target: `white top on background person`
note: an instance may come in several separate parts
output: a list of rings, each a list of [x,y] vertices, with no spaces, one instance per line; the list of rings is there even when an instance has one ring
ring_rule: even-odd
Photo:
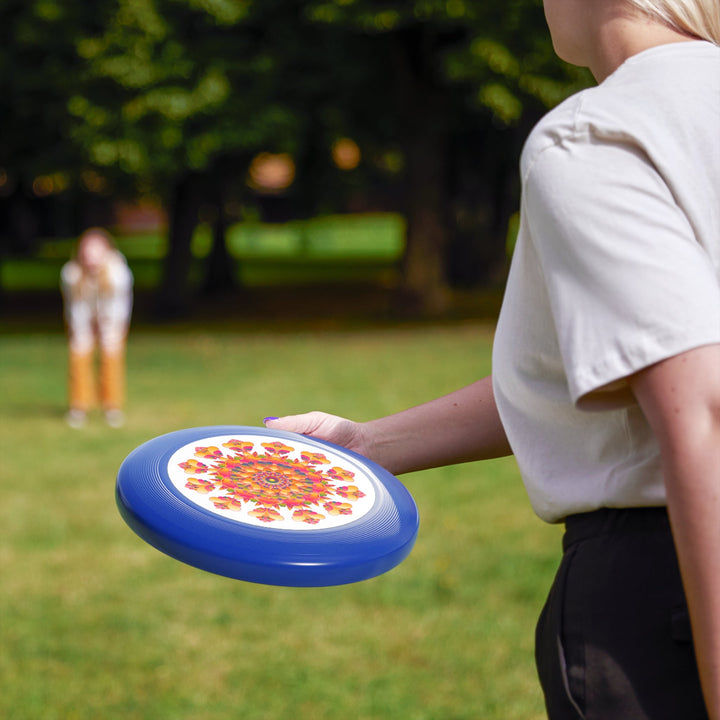
[[[132,296],[133,276],[123,255],[115,249],[107,234],[102,229],[91,229],[83,234],[79,243],[77,257],[67,262],[61,270],[61,284],[64,300],[64,314],[68,330],[71,350],[80,353],[91,352],[98,341],[103,351],[112,352],[118,349],[125,341],[132,309]]]
[[[522,233],[502,314],[494,359],[498,401],[491,376],[443,397],[391,416],[360,423],[318,412],[267,420],[268,427],[307,433],[363,453],[396,474],[453,463],[495,457],[515,451],[538,513],[550,520],[601,503],[667,505],[693,628],[695,652],[710,719],[720,720],[720,334],[718,324],[720,205],[716,142],[720,143],[717,49],[702,40],[720,45],[720,4],[715,0],[544,0],[545,12],[556,52],[565,61],[590,68],[600,86],[568,101],[539,125],[525,147]],[[531,286],[521,286],[520,278],[534,275]]]

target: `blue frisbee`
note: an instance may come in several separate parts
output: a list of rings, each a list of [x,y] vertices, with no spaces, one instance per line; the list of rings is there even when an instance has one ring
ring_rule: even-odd
[[[361,581],[389,571],[408,556],[417,536],[419,521],[416,504],[405,486],[384,468],[352,451],[313,437],[259,427],[213,426],[180,430],[153,439],[136,448],[123,462],[117,475],[116,498],[120,514],[135,533],[163,553],[192,566],[226,577],[262,584],[301,587],[333,586]]]

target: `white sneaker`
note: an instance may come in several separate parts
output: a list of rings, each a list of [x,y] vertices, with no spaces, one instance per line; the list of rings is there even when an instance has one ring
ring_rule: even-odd
[[[86,419],[86,415],[85,411],[73,408],[68,411],[65,417],[66,423],[72,428],[77,429],[81,428],[85,425]]]
[[[123,426],[125,422],[125,415],[121,410],[117,409],[110,409],[105,411],[105,418],[106,422],[110,427],[115,428],[119,428]]]

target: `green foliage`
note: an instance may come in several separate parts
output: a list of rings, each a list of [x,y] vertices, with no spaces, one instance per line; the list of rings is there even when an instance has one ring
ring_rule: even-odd
[[[81,62],[74,50],[74,44],[79,34],[83,32],[83,19],[76,4],[67,4],[54,0],[38,0],[26,3],[21,0],[6,0],[0,10],[0,168],[30,175],[55,172],[77,165],[76,149],[63,142],[69,130],[69,120],[64,106],[66,99],[78,85]]]
[[[114,166],[129,174],[154,178],[156,183],[171,180],[187,169],[204,170],[215,157],[277,144],[277,138],[287,136],[295,122],[292,114],[273,95],[272,86],[279,65],[250,25],[249,14],[253,3],[186,0],[121,0],[98,35],[86,36],[78,45],[78,52],[87,62],[88,71],[85,92],[70,99],[69,109],[76,119],[75,138],[86,149],[92,162],[111,171]]]
[[[236,717],[264,720],[354,718],[361,720],[541,720],[544,716],[532,658],[532,630],[559,555],[559,534],[533,517],[512,459],[460,466],[404,477],[419,506],[422,527],[415,549],[401,566],[379,578],[341,588],[297,589],[256,586],[209,575],[173,561],[140,541],[121,521],[113,500],[115,474],[126,454],[148,438],[183,427],[218,424],[259,424],[261,417],[319,407],[364,419],[410,405],[470,381],[490,369],[491,328],[468,324],[460,327],[316,334],[298,331],[276,336],[270,330],[183,334],[135,329],[130,336],[128,424],[120,430],[108,430],[96,415],[81,432],[63,424],[65,342],[60,334],[4,336],[0,356],[0,432],[3,438],[3,480],[0,611],[1,716],[18,720],[121,720],[223,720]]]
[[[207,270],[221,275],[223,227],[259,202],[246,183],[251,160],[261,152],[290,154],[295,164],[294,181],[286,193],[281,217],[307,217],[345,211],[352,206],[397,210],[407,218],[407,251],[403,266],[404,291],[429,313],[442,310],[448,254],[474,243],[467,257],[453,258],[454,266],[465,268],[462,282],[472,284],[492,275],[502,254],[507,217],[517,204],[517,183],[507,180],[517,167],[518,141],[542,111],[588,83],[588,74],[562,64],[553,54],[539,0],[482,3],[463,0],[125,0],[98,0],[94,4],[8,0],[0,10],[0,99],[0,171],[14,176],[43,174],[55,193],[75,183],[108,196],[147,194],[159,199],[169,210],[170,253],[160,294],[166,311],[179,312],[188,305],[188,242],[201,211],[210,208],[217,220],[218,250]],[[352,138],[360,148],[360,164],[350,172],[338,170],[330,150],[340,138]]]
[[[146,176],[161,184],[186,169],[204,170],[219,156],[270,150],[298,151],[306,141],[310,123],[323,125],[329,137],[350,130],[383,143],[383,128],[393,124],[390,100],[398,91],[386,45],[380,38],[392,39],[420,29],[424,38],[419,49],[436,83],[461,102],[450,107],[489,111],[501,124],[512,124],[522,116],[530,99],[550,106],[589,81],[586,74],[566,67],[553,57],[538,0],[515,0],[503,3],[472,3],[465,0],[421,0],[378,3],[362,0],[105,0],[90,5],[43,0],[30,3],[8,0],[0,12],[0,165],[13,169],[21,165],[48,172],[85,162],[112,173]]]
[[[409,28],[423,26],[437,39],[435,45],[426,44],[425,51],[435,50],[434,62],[437,81],[448,85],[448,89],[459,84],[468,95],[471,105],[489,110],[498,122],[507,125],[517,122],[525,111],[528,99],[540,101],[545,107],[551,107],[569,94],[587,85],[589,81],[588,73],[563,65],[554,55],[542,13],[542,3],[537,0],[515,0],[503,3],[473,3],[462,0],[421,0],[384,3],[379,10],[373,2],[358,0],[335,0],[309,3],[306,12],[316,22],[353,27],[363,33],[390,34]]]

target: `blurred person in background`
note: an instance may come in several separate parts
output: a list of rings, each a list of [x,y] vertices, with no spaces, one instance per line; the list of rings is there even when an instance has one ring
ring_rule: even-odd
[[[79,239],[76,256],[64,265],[61,272],[61,285],[64,304],[64,314],[69,344],[69,362],[68,383],[69,405],[66,421],[71,427],[78,428],[85,424],[88,413],[99,400],[106,422],[112,427],[119,427],[124,423],[126,339],[131,315],[133,277],[124,257],[117,249],[110,235],[104,229],[92,228],[83,233]],[[96,381],[96,349],[99,349],[99,385]]]

